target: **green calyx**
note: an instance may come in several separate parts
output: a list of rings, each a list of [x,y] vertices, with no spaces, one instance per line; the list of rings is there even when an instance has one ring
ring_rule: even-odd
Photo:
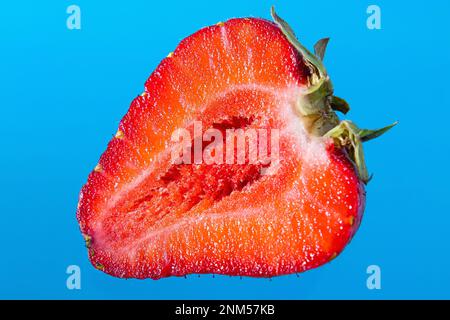
[[[377,137],[388,131],[390,129],[398,123],[396,122],[383,128],[375,130],[360,129],[352,122],[348,120],[342,120],[339,124],[324,135],[326,137],[332,138],[337,146],[346,148],[350,157],[355,164],[358,170],[358,174],[361,180],[366,184],[370,181],[371,177],[368,172],[366,167],[362,145],[362,142],[368,141]]]
[[[398,123],[396,122],[383,128],[375,130],[360,129],[352,122],[348,120],[339,120],[336,111],[346,114],[350,109],[349,105],[345,100],[333,95],[333,87],[325,68],[323,64],[323,60],[328,42],[330,38],[325,38],[318,41],[314,46],[314,54],[312,53],[298,41],[291,27],[281,18],[276,13],[274,7],[271,7],[271,14],[274,21],[302,58],[309,71],[307,87],[306,92],[298,100],[296,104],[296,110],[300,115],[308,132],[316,136],[321,136],[333,139],[336,146],[346,149],[350,158],[354,163],[361,181],[367,184],[370,179],[365,163],[362,143],[380,136]]]

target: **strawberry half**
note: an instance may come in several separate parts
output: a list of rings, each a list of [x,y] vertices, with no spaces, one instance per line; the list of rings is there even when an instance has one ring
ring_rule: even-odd
[[[377,137],[393,126],[374,131],[358,129],[351,121],[339,121],[335,111],[348,112],[346,101],[334,96],[332,86],[322,61],[328,39],[317,42],[314,55],[298,42],[289,26],[271,10],[275,23],[261,19],[249,18],[235,19],[202,29],[182,41],[174,52],[162,61],[146,82],[144,93],[135,99],[119,125],[119,129],[81,190],[77,216],[93,266],[113,276],[129,278],[154,278],[201,273],[267,277],[304,271],[324,264],[339,254],[352,238],[360,223],[365,203],[364,185],[369,179],[363,157],[361,142]],[[195,122],[201,122],[204,131],[213,128],[225,133],[227,129],[278,129],[277,160],[249,162],[249,152],[245,153],[244,163],[174,163],[172,157],[174,150],[173,133],[180,128],[192,132]],[[191,148],[197,143],[194,138],[191,142]]]

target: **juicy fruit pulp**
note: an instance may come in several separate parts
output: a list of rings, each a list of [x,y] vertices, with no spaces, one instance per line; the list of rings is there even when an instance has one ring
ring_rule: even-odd
[[[340,125],[330,107],[330,91],[316,97],[311,89],[328,81],[317,61],[313,61],[289,39],[289,32],[275,15],[277,25],[262,19],[234,19],[201,30],[182,41],[175,51],[162,61],[146,82],[144,93],[133,101],[118,130],[81,192],[77,217],[88,248],[90,260],[97,268],[117,277],[153,278],[194,273],[208,273],[255,276],[271,276],[303,271],[325,263],[340,253],[358,228],[365,204],[364,183],[358,161],[359,133],[352,124]],[[223,164],[175,164],[171,161],[172,133],[181,127],[191,130],[193,121],[201,121],[203,128],[236,129],[276,128],[280,132],[278,161],[269,163]],[[324,107],[317,113],[305,114],[305,107]],[[349,139],[355,143],[347,146]]]

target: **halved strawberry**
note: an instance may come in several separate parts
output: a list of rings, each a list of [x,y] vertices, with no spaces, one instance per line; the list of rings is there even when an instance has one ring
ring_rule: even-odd
[[[145,84],[145,92],[133,101],[117,132],[81,191],[77,217],[88,247],[90,260],[98,268],[116,277],[153,278],[194,273],[209,273],[266,277],[303,271],[324,264],[342,251],[359,226],[365,203],[364,183],[369,180],[360,142],[376,137],[392,126],[375,131],[361,130],[349,121],[340,121],[333,110],[348,111],[348,106],[343,100],[333,96],[331,83],[322,62],[327,40],[318,41],[314,56],[298,42],[289,26],[272,11],[275,23],[255,18],[234,19],[205,28],[183,40],[174,52],[162,61]],[[228,129],[279,129],[278,161],[250,163],[248,152],[244,163],[198,164],[174,163],[171,158],[175,145],[171,138],[176,129],[184,128],[191,132],[195,121],[200,121],[204,130],[213,128],[224,132]]]

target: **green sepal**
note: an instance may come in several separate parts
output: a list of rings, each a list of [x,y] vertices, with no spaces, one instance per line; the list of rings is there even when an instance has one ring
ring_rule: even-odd
[[[312,85],[317,84],[318,81],[325,79],[327,74],[324,66],[321,61],[317,56],[313,54],[297,40],[296,36],[292,29],[284,19],[280,18],[276,13],[273,5],[271,8],[271,15],[273,19],[277,25],[286,37],[289,42],[295,47],[302,57],[309,68],[311,72],[310,84]]]
[[[333,95],[330,99],[330,104],[331,108],[335,111],[338,111],[344,114],[346,114],[350,109],[349,105],[348,104],[344,99],[334,96]]]
[[[398,124],[398,120],[390,125],[386,126],[386,127],[375,130],[361,129],[360,130],[359,135],[362,142],[365,142],[376,138],[380,136],[389,130],[393,127]]]
[[[323,38],[316,42],[316,43],[314,46],[314,50],[315,54],[319,59],[323,61],[325,54],[326,48],[330,39],[331,38]]]
[[[375,130],[360,129],[352,122],[348,120],[343,120],[339,124],[324,135],[326,137],[332,138],[338,146],[347,149],[349,156],[355,164],[359,177],[366,185],[370,180],[372,176],[369,176],[365,162],[362,142],[370,140],[380,136],[397,124],[397,122],[383,128]]]

